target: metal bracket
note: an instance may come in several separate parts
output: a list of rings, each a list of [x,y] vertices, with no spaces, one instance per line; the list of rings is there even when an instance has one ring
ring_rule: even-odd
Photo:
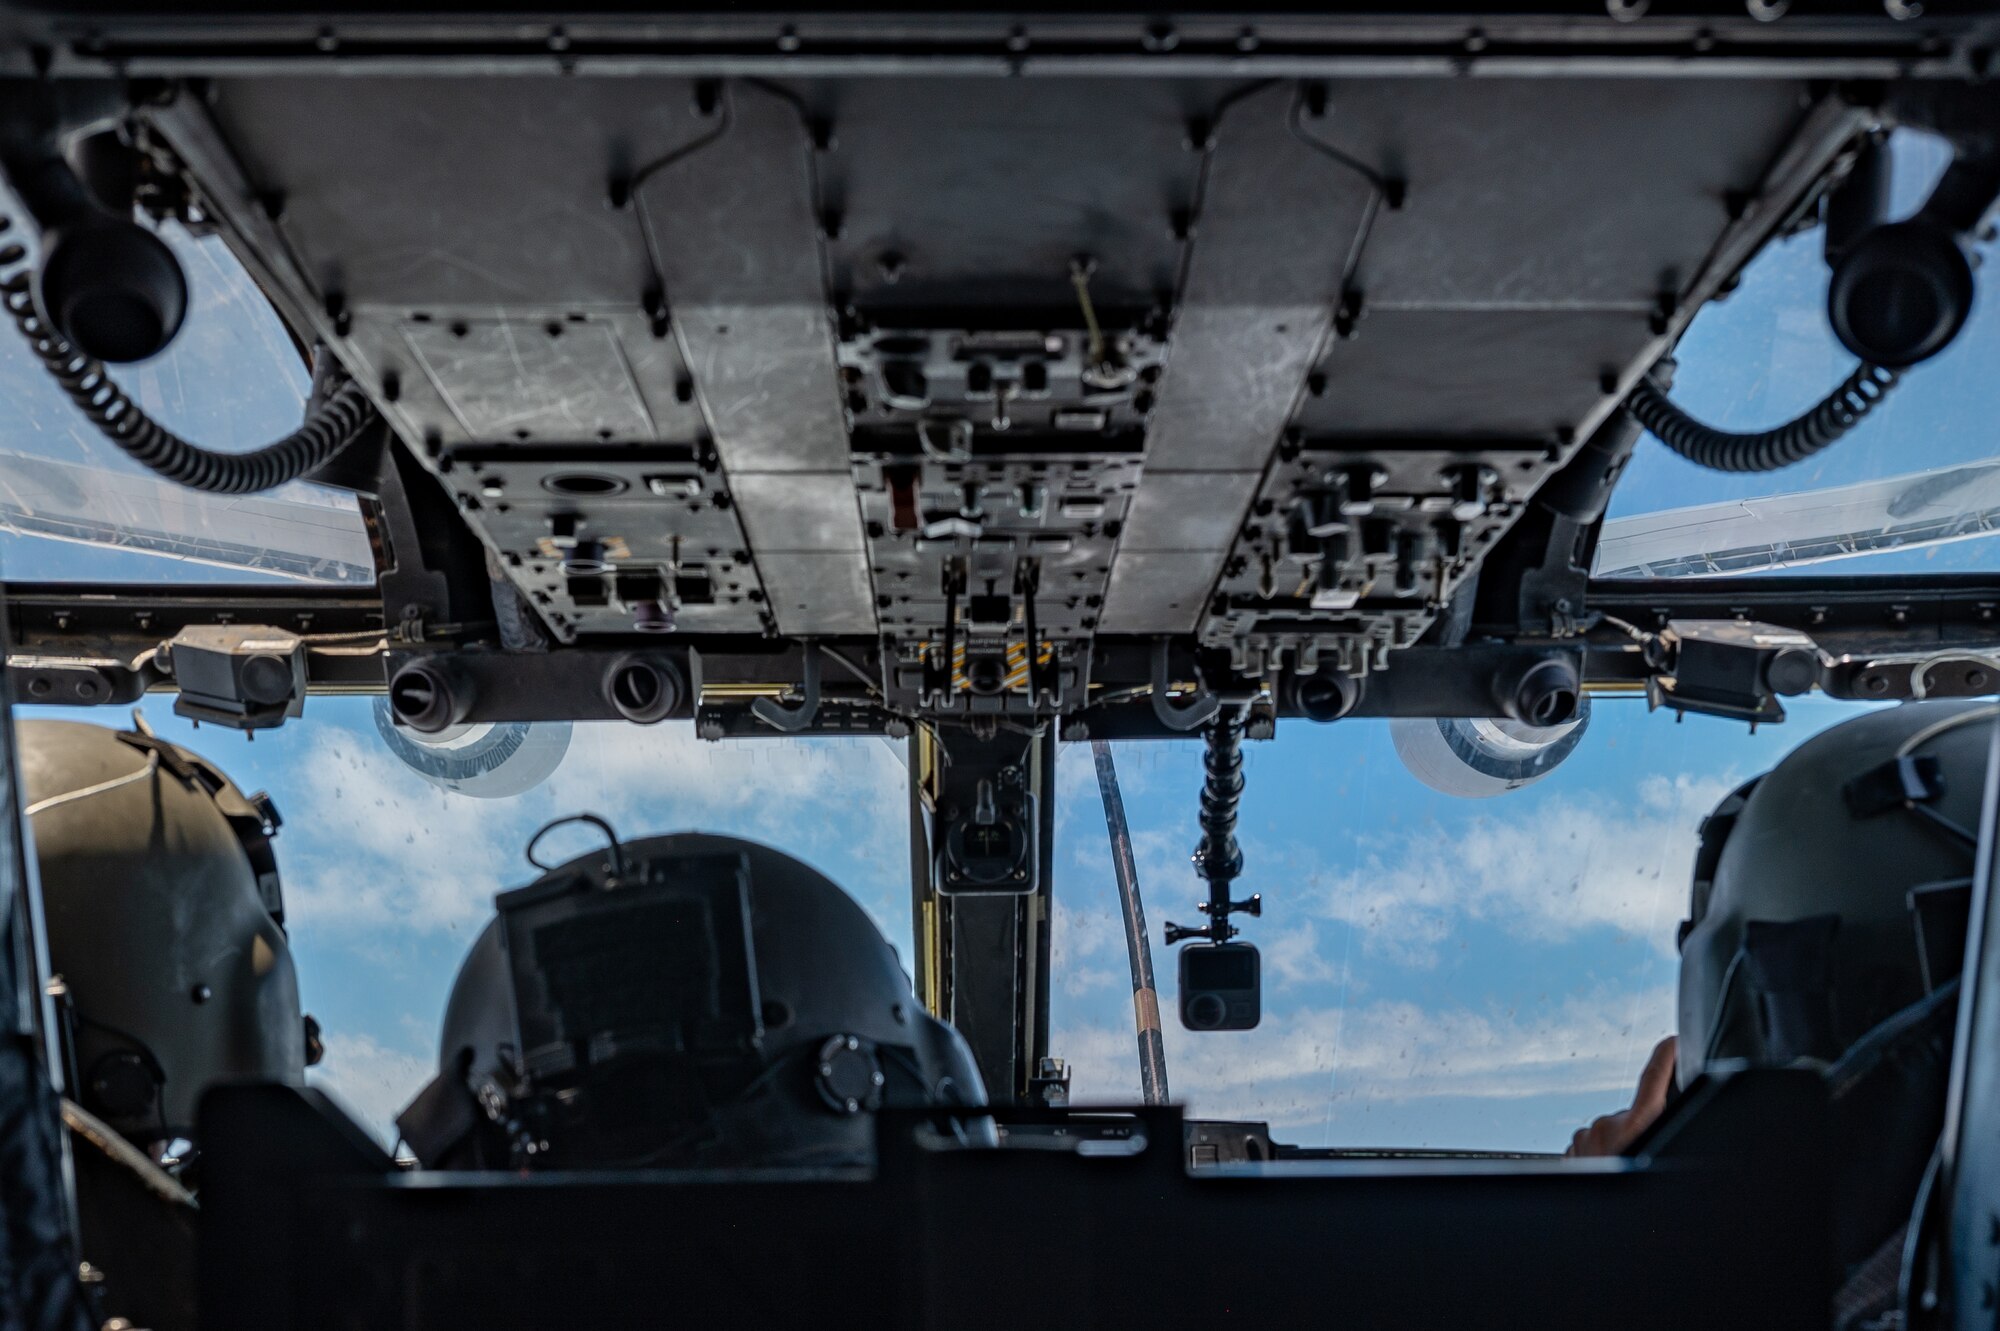
[[[1819,650],[1810,637],[1798,631],[1752,621],[1673,620],[1657,636],[1658,644],[1670,653],[1671,673],[1656,674],[1647,681],[1648,706],[1742,720],[1752,724],[1781,722],[1786,715],[1777,698],[1804,693],[1817,683],[1824,667]]]
[[[1169,701],[1168,695],[1170,680],[1168,639],[1160,639],[1155,643],[1152,658],[1152,706],[1159,721],[1170,730],[1183,732],[1197,729],[1212,720],[1220,710],[1222,700],[1198,681],[1196,694],[1190,702],[1179,704]]]
[[[295,633],[267,626],[193,625],[182,628],[156,660],[165,665],[180,693],[174,704],[175,715],[246,731],[279,726],[287,718],[302,714],[307,686],[307,640]]]
[[[820,670],[818,643],[808,640],[804,644],[803,679],[800,687],[801,701],[794,705],[787,705],[770,698],[760,697],[752,701],[751,710],[757,717],[778,730],[788,733],[797,733],[809,726],[818,709],[820,700]]]

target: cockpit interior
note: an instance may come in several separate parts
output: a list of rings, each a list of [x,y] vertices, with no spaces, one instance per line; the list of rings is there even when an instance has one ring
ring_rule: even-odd
[[[1536,6],[1282,3],[1253,10],[614,4],[593,8],[0,1],[0,600],[8,721],[0,730],[0,1328],[1214,1325],[1991,1327],[2000,1267],[2000,639],[2000,312],[1989,289],[2000,197],[2000,6],[1944,0],[1555,0]]]

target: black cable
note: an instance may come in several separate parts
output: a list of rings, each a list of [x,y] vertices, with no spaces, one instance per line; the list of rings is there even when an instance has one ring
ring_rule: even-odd
[[[1875,408],[1900,379],[1895,371],[1863,362],[1841,385],[1808,412],[1781,426],[1761,432],[1739,433],[1719,430],[1694,419],[1671,402],[1654,382],[1643,377],[1628,396],[1626,407],[1640,423],[1676,453],[1701,466],[1725,472],[1771,472],[1804,460],[1846,434]]]
[[[524,851],[524,856],[532,866],[545,872],[552,872],[557,866],[549,865],[536,858],[535,851],[542,839],[550,832],[565,825],[587,823],[601,831],[607,837],[611,877],[618,879],[626,878],[626,865],[623,845],[611,824],[599,815],[587,811],[555,818],[545,824],[531,836]]]
[[[34,305],[29,276],[24,269],[0,286],[0,297],[36,356],[77,407],[110,441],[152,472],[188,488],[210,493],[240,495],[268,490],[304,476],[329,460],[378,418],[359,385],[352,381],[343,384],[315,408],[297,431],[260,449],[242,454],[214,452],[183,439],[153,420],[117,387],[98,360],[82,354],[43,322]]]

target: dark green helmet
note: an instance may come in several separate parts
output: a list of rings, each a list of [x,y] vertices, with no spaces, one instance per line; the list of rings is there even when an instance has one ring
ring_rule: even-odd
[[[1857,716],[1808,740],[1765,775],[1736,790],[1703,824],[1688,921],[1682,926],[1678,1076],[1684,1086],[1714,1061],[1740,1059],[1765,1065],[1812,1059],[1831,1063],[1886,1019],[1917,1002],[1956,974],[1963,950],[1964,882],[1971,872],[1994,708],[1977,702],[1914,702]]]
[[[984,1106],[984,1085],[962,1036],[921,1009],[892,948],[859,905],[822,873],[772,848],[732,837],[691,833],[626,842],[552,868],[533,884],[498,896],[498,915],[477,938],[453,988],[443,1023],[439,1076],[397,1121],[419,1160],[431,1167],[861,1166],[873,1160],[874,1110],[886,1106]]]
[[[285,932],[279,881],[269,842],[279,820],[267,798],[246,796],[205,759],[148,734],[68,721],[24,720],[16,723],[24,794],[38,864],[51,968],[64,981],[77,1099],[129,1138],[141,1142],[192,1136],[200,1091],[217,1079],[241,1077],[296,1081],[304,1076],[306,1033]]]

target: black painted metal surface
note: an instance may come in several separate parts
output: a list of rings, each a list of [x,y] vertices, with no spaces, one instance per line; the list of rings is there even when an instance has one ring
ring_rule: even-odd
[[[1409,1326],[1821,1327],[1830,1283],[1823,1195],[1812,1170],[1823,1124],[1823,1092],[1814,1074],[1769,1073],[1704,1088],[1652,1159],[1578,1162],[1425,1159],[1308,1162],[1187,1171],[1178,1110],[1139,1109],[1124,1153],[932,1150],[912,1138],[918,1116],[884,1117],[874,1175],[404,1175],[297,1091],[260,1087],[215,1092],[205,1122],[210,1184],[204,1201],[205,1325],[283,1331],[339,1326],[731,1325],[1023,1326],[1059,1308],[1065,1326],[1355,1325]]]

